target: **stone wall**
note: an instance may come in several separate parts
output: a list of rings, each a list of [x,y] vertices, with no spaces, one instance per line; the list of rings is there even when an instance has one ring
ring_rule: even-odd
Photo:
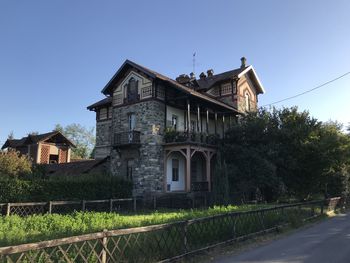
[[[133,112],[136,117],[136,125],[135,130],[141,132],[140,138],[141,142],[140,146],[126,146],[113,149],[111,153],[111,173],[118,176],[127,176],[127,160],[134,159],[133,171],[134,195],[143,195],[150,192],[159,191],[163,191],[164,179],[164,175],[163,138],[165,115],[165,103],[154,100],[150,100],[120,107],[113,108],[113,131],[118,132],[128,132],[128,115]]]
[[[106,157],[110,155],[111,145],[111,140],[112,136],[111,132],[112,126],[112,121],[111,119],[109,120],[101,121],[97,121],[96,126],[96,138],[95,155],[95,159],[105,158]]]

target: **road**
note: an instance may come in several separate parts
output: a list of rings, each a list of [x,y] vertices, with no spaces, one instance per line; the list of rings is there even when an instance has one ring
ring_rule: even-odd
[[[326,220],[309,228],[303,229],[292,234],[273,241],[265,245],[245,251],[240,254],[218,258],[215,262],[222,263],[236,262],[247,263],[251,263],[255,262],[260,263],[275,262],[288,263],[321,263],[325,262],[338,263],[350,263],[350,214],[342,214],[330,219]]]

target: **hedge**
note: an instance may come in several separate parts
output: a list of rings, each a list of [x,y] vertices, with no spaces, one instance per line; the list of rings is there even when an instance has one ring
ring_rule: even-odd
[[[59,178],[51,179],[22,179],[0,178],[0,202],[22,202],[39,201],[62,200],[93,200],[115,198],[126,198],[131,196],[132,188],[132,183],[120,178],[108,176],[98,176],[94,178]]]

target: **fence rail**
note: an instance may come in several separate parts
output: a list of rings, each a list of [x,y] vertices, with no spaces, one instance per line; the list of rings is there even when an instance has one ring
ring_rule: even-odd
[[[296,219],[305,220],[322,215],[324,211],[324,206],[328,204],[324,200],[318,201],[279,206],[271,208],[242,212],[236,212],[167,224],[126,229],[105,231],[96,233],[28,244],[0,248],[0,262],[98,262],[102,263],[111,262],[148,262],[165,261],[200,251],[207,247],[253,235],[253,234],[276,230],[282,225],[293,223]]]

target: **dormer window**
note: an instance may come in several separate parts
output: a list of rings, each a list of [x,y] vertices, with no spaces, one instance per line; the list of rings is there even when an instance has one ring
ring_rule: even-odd
[[[246,91],[245,94],[245,109],[246,111],[250,111],[250,107],[251,109],[250,104],[250,96],[248,91]]]
[[[225,83],[227,84],[223,84],[221,87],[221,96],[231,94],[232,92],[232,88],[231,83]]]

